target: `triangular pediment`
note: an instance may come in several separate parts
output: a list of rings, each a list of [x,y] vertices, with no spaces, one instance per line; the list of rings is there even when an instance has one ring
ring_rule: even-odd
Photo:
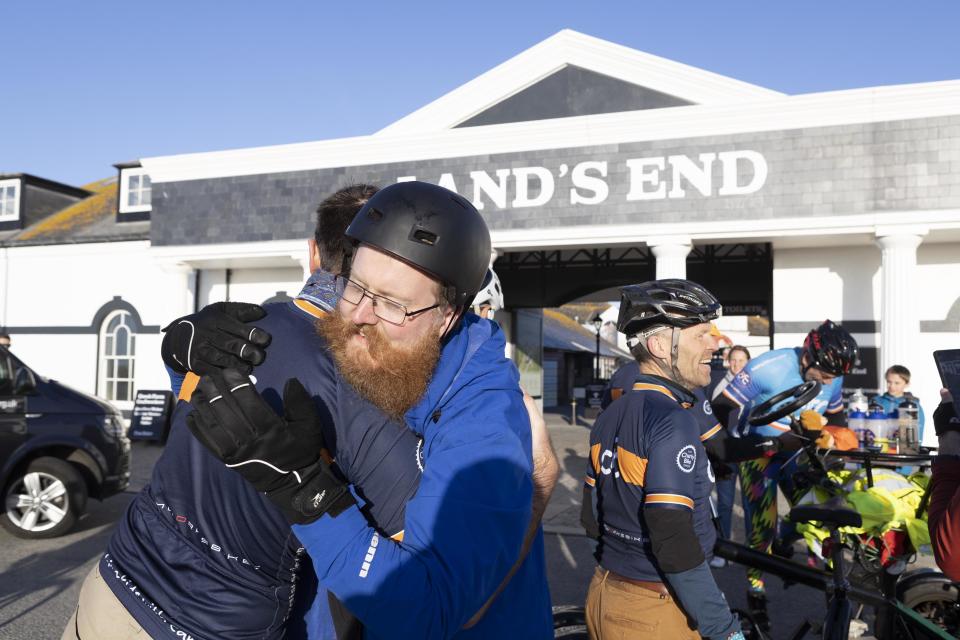
[[[668,107],[744,103],[781,98],[784,94],[569,30],[563,30],[381,130],[377,135],[423,133],[462,127]]]
[[[689,105],[694,103],[683,99],[573,65],[568,65],[554,73],[472,117],[457,126],[462,127],[496,124],[650,109]]]

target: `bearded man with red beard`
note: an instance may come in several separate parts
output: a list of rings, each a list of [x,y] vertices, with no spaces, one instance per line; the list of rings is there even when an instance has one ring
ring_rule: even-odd
[[[337,279],[339,301],[336,312],[318,322],[318,328],[344,382],[391,417],[403,420],[423,441],[417,457],[423,471],[419,486],[405,507],[403,540],[387,540],[363,517],[363,502],[315,451],[296,451],[296,438],[311,421],[321,420],[311,402],[301,402],[296,392],[285,395],[285,416],[279,418],[246,383],[233,376],[203,377],[194,398],[190,429],[214,454],[246,478],[291,517],[294,532],[311,556],[317,577],[364,625],[366,638],[552,637],[550,599],[546,580],[542,533],[537,527],[525,546],[533,493],[530,423],[514,365],[504,357],[504,336],[496,325],[465,313],[484,280],[490,253],[489,231],[476,209],[459,195],[431,184],[405,181],[380,190],[358,213],[345,234],[357,244],[349,275]]]

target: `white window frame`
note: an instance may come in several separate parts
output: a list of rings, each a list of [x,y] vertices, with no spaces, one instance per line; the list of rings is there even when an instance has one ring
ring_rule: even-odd
[[[136,391],[135,387],[136,335],[133,324],[133,316],[130,311],[119,309],[111,312],[106,316],[101,324],[99,335],[99,370],[97,395],[124,409],[132,407]],[[127,354],[122,356],[116,355],[116,330],[122,327],[127,330],[128,334]],[[120,381],[128,383],[128,398],[118,399],[116,393],[117,385]],[[128,376],[122,378],[117,375],[119,360],[129,360]],[[121,323],[111,332],[107,332],[112,319],[121,317]],[[108,376],[108,370],[110,362],[114,363],[114,376]],[[107,337],[111,337],[112,353],[108,353],[107,346]]]
[[[20,201],[22,190],[20,178],[14,178],[15,179],[0,180],[0,222],[19,220],[20,206]],[[9,206],[5,198],[6,189],[11,186],[15,187],[14,196],[12,203],[12,212],[4,213],[4,210],[9,210]]]
[[[120,176],[119,213],[149,212],[152,208],[152,204],[142,204],[132,205],[128,204],[130,194],[129,181],[130,177],[140,177],[141,183],[144,176],[149,177],[149,175],[145,169],[141,168],[121,169]],[[151,182],[151,203],[152,201],[152,180]],[[142,194],[143,191],[142,186],[138,191]]]

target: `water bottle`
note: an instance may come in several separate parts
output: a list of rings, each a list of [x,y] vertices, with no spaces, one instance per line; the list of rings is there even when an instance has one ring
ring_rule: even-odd
[[[848,427],[857,435],[859,448],[864,450],[868,443],[867,414],[859,410],[852,410],[848,417]]]
[[[848,410],[851,414],[857,412],[864,414],[864,418],[868,410],[868,403],[867,398],[861,389],[858,388],[850,397],[848,403]]]
[[[897,410],[886,414],[885,427],[885,436],[884,453],[898,454],[900,451],[899,442],[899,414]]]
[[[882,440],[885,434],[886,422],[886,414],[881,407],[876,406],[871,408],[864,422],[866,427],[865,434],[865,448],[874,452],[880,452],[882,449]]]
[[[918,451],[919,409],[919,405],[912,397],[906,396],[899,406],[898,413],[899,442],[901,452],[907,451],[914,452]]]

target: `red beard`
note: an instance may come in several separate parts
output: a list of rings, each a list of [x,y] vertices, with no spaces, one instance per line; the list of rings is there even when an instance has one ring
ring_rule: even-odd
[[[423,397],[440,356],[440,342],[437,336],[430,331],[410,347],[395,347],[376,325],[359,326],[341,317],[339,313],[335,311],[317,320],[316,327],[318,332],[326,341],[340,373],[362,396],[397,421]],[[351,339],[358,335],[364,336],[365,348]]]

